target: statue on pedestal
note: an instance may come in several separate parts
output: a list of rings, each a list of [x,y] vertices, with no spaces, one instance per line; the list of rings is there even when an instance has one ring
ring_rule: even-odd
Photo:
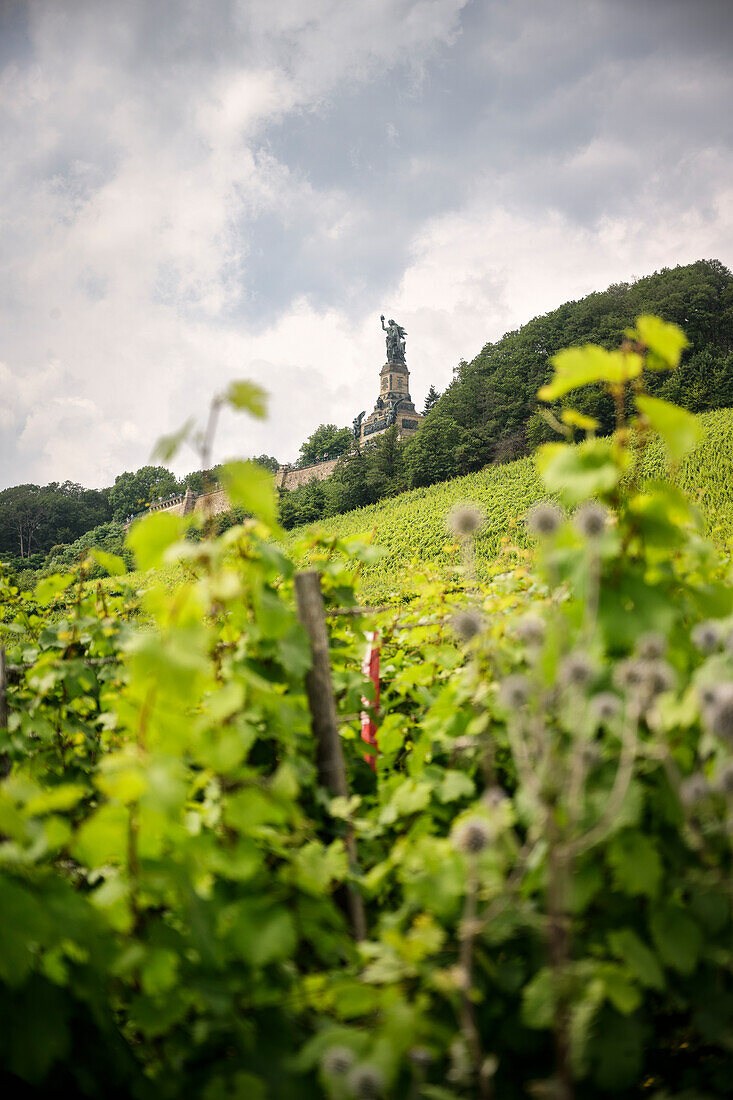
[[[405,363],[405,338],[407,334],[405,329],[397,323],[394,319],[390,319],[388,325],[385,327],[385,317],[381,314],[381,327],[386,334],[387,359],[388,363]]]

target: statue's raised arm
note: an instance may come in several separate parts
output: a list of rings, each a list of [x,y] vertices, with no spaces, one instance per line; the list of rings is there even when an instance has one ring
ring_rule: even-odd
[[[386,335],[387,356],[388,362],[405,362],[405,338],[407,334],[405,329],[396,323],[395,319],[390,319],[386,327],[384,323],[384,315],[380,315],[381,326]]]

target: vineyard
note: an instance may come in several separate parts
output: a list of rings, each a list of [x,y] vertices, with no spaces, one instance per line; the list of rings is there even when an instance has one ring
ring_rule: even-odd
[[[567,440],[542,446],[535,459],[495,468],[334,520],[330,530],[284,542],[270,480],[255,463],[230,463],[221,473],[229,498],[251,518],[216,535],[210,517],[153,513],[133,525],[127,538],[138,572],[110,553],[91,551],[111,578],[90,583],[83,565],[22,592],[0,570],[0,905],[0,1081],[9,1097],[74,1096],[168,1100],[519,1100],[527,1096],[585,1100],[617,1096],[675,1100],[715,1100],[729,1094],[733,1057],[733,580],[722,544],[730,531],[730,412],[696,417],[643,389],[644,368],[675,371],[686,339],[677,327],[646,315],[616,352],[590,346],[559,353],[542,396],[552,400],[592,382],[604,386],[618,413],[614,436],[597,438],[592,419],[566,409]],[[242,382],[214,400],[257,416],[264,410],[257,388]],[[402,594],[387,610],[364,606],[369,594]],[[378,685],[365,671],[365,651],[380,656]],[[359,735],[374,724],[377,750]],[[577,426],[588,434],[582,445],[569,441]]]
[[[527,509],[546,495],[533,458],[526,458],[511,463],[487,467],[480,472],[410,492],[346,514],[320,521],[311,528],[296,530],[289,535],[287,545],[295,550],[297,561],[310,560],[306,545],[309,530],[345,539],[351,537],[371,540],[387,552],[379,561],[364,567],[359,586],[366,599],[381,599],[410,592],[410,575],[430,567],[460,564],[459,547],[446,530],[445,516],[453,506],[467,500],[477,503],[485,514],[485,522],[476,540],[476,559],[483,570],[494,570],[501,559],[511,560],[514,549],[529,546],[523,522]],[[701,440],[675,469],[670,479],[702,510],[706,534],[724,546],[733,534],[733,409],[722,409],[700,416]],[[641,478],[651,480],[666,476],[669,464],[661,440],[654,440],[641,458],[639,470]]]

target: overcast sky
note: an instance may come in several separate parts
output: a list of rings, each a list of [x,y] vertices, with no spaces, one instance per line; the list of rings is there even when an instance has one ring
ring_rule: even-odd
[[[157,437],[206,410],[210,398],[233,378],[254,378],[270,392],[270,418],[262,424],[228,413],[221,422],[216,458],[267,452],[286,462],[320,422],[347,423],[374,404],[385,347],[378,315],[394,316],[406,329],[412,394],[420,408],[430,382],[443,389],[458,361],[539,313],[609,284],[703,257],[733,265],[733,2],[726,0],[100,0],[0,0],[0,485],[70,479],[98,487],[147,462]],[[197,465],[191,451],[175,467],[180,474]]]

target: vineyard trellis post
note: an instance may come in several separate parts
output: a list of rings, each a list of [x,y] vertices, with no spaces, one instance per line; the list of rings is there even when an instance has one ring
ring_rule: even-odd
[[[317,748],[318,781],[335,795],[348,799],[349,792],[342,746],[339,734],[331,670],[329,641],[319,573],[314,569],[295,574],[295,593],[299,620],[307,632],[311,647],[312,665],[306,676],[306,691]],[[362,898],[354,886],[347,886],[347,903],[355,940],[366,939],[366,925]],[[352,868],[358,867],[356,845],[352,829],[350,825],[344,841]]]

